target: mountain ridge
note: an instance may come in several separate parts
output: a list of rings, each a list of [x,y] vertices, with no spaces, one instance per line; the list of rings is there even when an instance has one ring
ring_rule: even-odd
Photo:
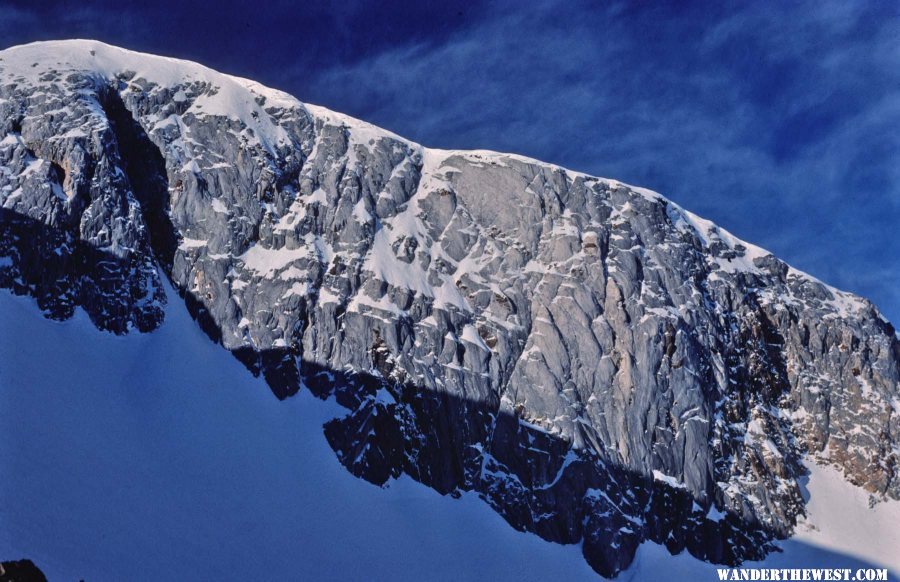
[[[870,302],[827,286],[652,192],[510,154],[431,150],[368,124],[186,61],[147,56],[90,41],[29,44],[0,52],[0,156],[6,170],[0,178],[0,286],[35,296],[50,315],[64,318],[81,305],[100,329],[151,331],[161,321],[163,296],[156,264],[169,276],[206,332],[267,381],[282,399],[305,385],[322,398],[336,397],[352,413],[326,426],[326,436],[350,472],[378,483],[404,472],[442,492],[475,489],[514,526],[556,541],[581,544],[592,567],[609,576],[627,566],[638,544],[647,538],[713,561],[736,563],[765,553],[769,540],[787,535],[804,507],[797,482],[803,453],[836,464],[850,480],[879,495],[898,497],[897,460],[900,407],[897,382],[900,347],[895,331]]]
[[[206,76],[205,80],[221,79],[231,81],[242,89],[274,101],[280,106],[298,106],[328,123],[373,133],[380,137],[390,138],[419,149],[423,156],[426,151],[437,158],[446,158],[456,155],[470,156],[476,158],[512,159],[525,163],[539,165],[550,169],[563,171],[570,175],[600,180],[614,185],[619,184],[628,189],[652,198],[659,198],[682,214],[702,236],[701,225],[714,228],[725,238],[750,249],[757,256],[774,255],[770,251],[741,239],[725,229],[691,212],[657,192],[614,179],[597,176],[520,154],[481,149],[465,150],[450,150],[427,147],[363,120],[316,105],[304,102],[281,90],[268,87],[250,79],[225,73],[221,73],[194,61],[172,57],[153,55],[119,47],[91,39],[67,39],[52,41],[41,41],[9,47],[0,52],[11,53],[33,50],[39,53],[38,59],[46,58],[39,55],[49,49],[63,50],[88,54],[100,47],[126,55],[136,63],[145,65],[165,63],[176,68],[186,68],[194,75],[201,74]],[[866,298],[839,289],[820,280],[809,273],[789,266],[791,271],[825,286],[829,291],[849,300],[870,303]],[[80,67],[113,75],[127,71],[121,64],[100,66],[90,63],[90,59],[84,59],[75,64],[66,62],[76,70]],[[159,82],[158,67],[152,67],[154,82]],[[237,118],[252,117],[252,113],[248,113]],[[175,75],[180,81],[184,75]],[[132,71],[139,77],[141,72]],[[236,112],[229,110],[229,115]]]

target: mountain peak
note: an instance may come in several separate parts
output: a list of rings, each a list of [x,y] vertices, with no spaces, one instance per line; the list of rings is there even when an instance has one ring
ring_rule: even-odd
[[[289,95],[185,61],[149,56],[90,41],[62,41],[21,46],[0,53],[0,286],[35,297],[46,314],[62,319],[83,308],[98,327],[118,333],[156,330],[164,315],[163,276],[169,279],[202,329],[286,399],[304,387],[347,408],[347,415],[326,425],[327,440],[349,471],[378,484],[405,473],[443,493],[475,490],[515,526],[556,542],[581,543],[587,560],[601,573],[613,575],[629,564],[638,545],[648,539],[717,563],[763,557],[774,539],[788,535],[804,509],[801,485],[804,455],[833,465],[854,483],[877,495],[898,497],[900,341],[871,303],[828,286],[653,192],[511,154],[429,149],[353,118],[299,102]]]

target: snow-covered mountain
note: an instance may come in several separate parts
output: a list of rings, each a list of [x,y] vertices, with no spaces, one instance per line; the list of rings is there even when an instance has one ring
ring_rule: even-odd
[[[513,526],[559,543],[579,543],[590,566],[608,576],[629,566],[640,543],[650,541],[720,564],[762,559],[804,514],[804,460],[830,466],[875,501],[900,497],[900,343],[893,328],[868,301],[831,288],[652,192],[505,153],[431,150],[357,120],[300,102],[283,93],[187,62],[135,53],[90,41],[67,41],[14,47],[0,54],[0,286],[34,297],[47,316],[65,320],[81,308],[98,328],[120,334],[154,331],[164,322],[168,278],[202,329],[266,382],[280,399],[304,387],[346,409],[344,415],[325,423],[326,438],[342,464],[356,475],[380,484],[405,475],[442,493],[479,495]]]

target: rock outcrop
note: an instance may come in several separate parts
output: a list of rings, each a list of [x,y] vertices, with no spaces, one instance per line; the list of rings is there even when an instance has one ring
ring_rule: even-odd
[[[848,480],[879,496],[900,497],[900,339],[870,302],[828,286],[652,192],[517,156],[491,152],[431,150],[360,121],[302,103],[285,94],[187,62],[143,55],[88,41],[31,44],[0,52],[0,286],[32,295],[50,317],[65,318],[81,307],[98,327],[116,333],[153,331],[164,319],[163,277],[168,277],[206,332],[286,398],[305,386],[323,398],[334,398],[349,411],[324,429],[341,462],[354,474],[379,484],[404,473],[443,493],[475,490],[514,526],[560,543],[581,543],[587,559],[599,573],[611,576],[628,566],[638,545],[648,539],[713,562],[733,564],[763,557],[802,514],[802,455],[839,466]]]
[[[31,560],[24,559],[22,560],[16,560],[0,562],[0,582],[47,582],[45,575]]]

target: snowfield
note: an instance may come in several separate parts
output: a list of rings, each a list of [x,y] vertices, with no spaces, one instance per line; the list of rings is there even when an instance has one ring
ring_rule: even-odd
[[[82,312],[64,324],[44,319],[32,300],[0,291],[0,474],[0,559],[32,558],[52,580],[202,580],[572,580],[598,579],[576,547],[555,545],[512,529],[488,506],[470,494],[453,500],[403,477],[382,490],[351,475],[341,467],[322,435],[322,424],[339,410],[304,393],[280,403],[261,380],[254,378],[233,357],[205,337],[169,289],[166,321],[156,333],[119,336],[97,331]],[[869,510],[867,494],[843,481],[835,470],[814,467],[809,482],[811,519],[765,565],[769,567],[869,567],[876,564],[900,571],[900,502],[881,503]],[[684,554],[672,558],[664,548],[646,543],[620,580],[716,580],[715,567]]]

